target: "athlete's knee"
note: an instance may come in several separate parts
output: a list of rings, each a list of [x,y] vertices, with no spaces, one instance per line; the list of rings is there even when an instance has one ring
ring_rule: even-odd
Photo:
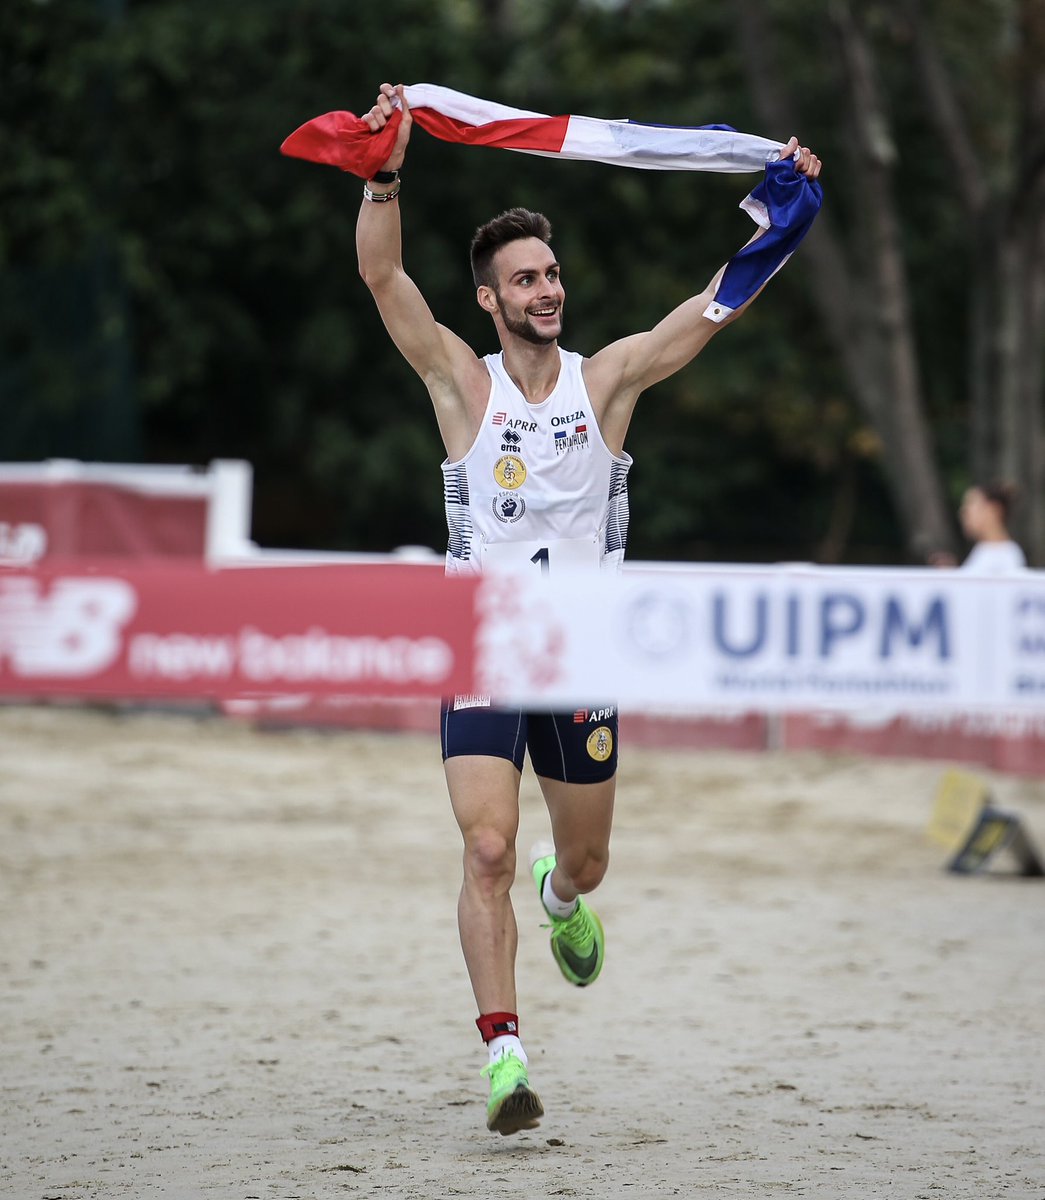
[[[593,891],[602,881],[607,871],[609,860],[608,848],[584,846],[575,848],[566,848],[557,853],[557,864],[578,892],[583,894]]]
[[[465,834],[465,875],[485,890],[507,889],[514,879],[516,870],[516,851],[514,843],[499,830],[489,827],[484,827]]]

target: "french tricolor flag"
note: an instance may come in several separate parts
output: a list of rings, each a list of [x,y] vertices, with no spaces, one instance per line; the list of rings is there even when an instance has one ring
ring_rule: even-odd
[[[785,262],[809,229],[822,203],[820,184],[797,174],[791,162],[778,160],[783,144],[721,126],[680,127],[576,116],[552,116],[511,107],[432,84],[414,84],[403,89],[415,122],[429,133],[447,142],[494,147],[549,157],[597,162],[643,169],[738,173],[764,171],[764,180],[740,205],[765,232],[730,259],[714,298],[703,315],[719,323],[754,295]],[[373,134],[366,122],[348,111],[326,113],[305,123],[284,141],[280,150],[286,155],[335,166],[368,180],[390,156],[401,116],[398,110],[381,131]]]

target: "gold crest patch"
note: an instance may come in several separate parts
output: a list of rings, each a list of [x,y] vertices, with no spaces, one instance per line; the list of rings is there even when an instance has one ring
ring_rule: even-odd
[[[613,752],[613,739],[611,731],[606,726],[600,726],[589,735],[586,745],[589,756],[596,761],[605,762]]]
[[[504,455],[494,465],[494,476],[499,486],[505,489],[512,490],[519,488],[525,481],[527,474],[526,466],[520,458],[514,455]]]

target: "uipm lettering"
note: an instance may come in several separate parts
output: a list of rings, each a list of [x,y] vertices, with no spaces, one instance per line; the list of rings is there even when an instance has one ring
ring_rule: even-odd
[[[792,592],[783,596],[762,590],[742,599],[721,590],[714,593],[712,603],[712,630],[715,649],[730,658],[745,659],[774,652],[792,660],[810,656],[826,661],[855,638],[872,639],[873,653],[884,661],[908,649],[922,650],[930,657],[942,662],[952,658],[951,623],[945,597],[936,595],[919,604],[892,593],[873,599],[850,592],[829,592],[813,597]]]

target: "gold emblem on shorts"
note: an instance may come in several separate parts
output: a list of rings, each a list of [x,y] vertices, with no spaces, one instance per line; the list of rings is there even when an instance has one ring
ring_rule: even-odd
[[[500,487],[511,490],[519,488],[525,481],[527,474],[525,463],[518,457],[513,455],[504,455],[496,463],[493,471],[495,479]]]
[[[606,726],[600,726],[590,734],[587,740],[587,752],[592,759],[599,762],[605,762],[613,752],[613,739],[611,731]]]

